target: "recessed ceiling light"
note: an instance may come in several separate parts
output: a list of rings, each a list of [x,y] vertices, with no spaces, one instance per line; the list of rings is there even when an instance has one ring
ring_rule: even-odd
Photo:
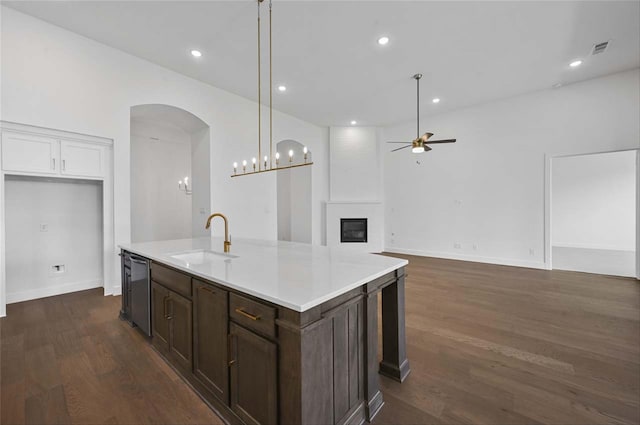
[[[282,92],[286,91],[287,89],[287,87],[283,85],[279,85],[278,88],[279,91]]]
[[[201,57],[202,55],[202,53],[198,50],[191,50],[191,55],[195,57]]]
[[[382,36],[377,40],[378,44],[383,45],[384,45],[388,44],[390,40],[389,37],[385,36]]]
[[[579,66],[583,63],[582,62],[581,60],[576,60],[574,61],[569,64],[569,66],[574,68]]]
[[[357,123],[357,121],[353,120],[349,123],[352,125],[356,125]]]
[[[440,99],[438,98],[433,98],[432,101],[435,105],[436,104],[440,102]]]

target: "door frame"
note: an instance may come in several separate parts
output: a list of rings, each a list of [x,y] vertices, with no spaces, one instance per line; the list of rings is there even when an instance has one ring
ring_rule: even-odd
[[[552,270],[551,239],[552,222],[551,218],[552,204],[552,188],[553,180],[552,171],[553,159],[567,157],[581,156],[610,153],[636,151],[636,165],[635,169],[636,179],[636,257],[635,265],[636,273],[636,279],[640,280],[640,180],[640,148],[630,148],[628,149],[623,149],[589,152],[585,152],[558,154],[545,154],[544,189],[544,265],[546,270]]]

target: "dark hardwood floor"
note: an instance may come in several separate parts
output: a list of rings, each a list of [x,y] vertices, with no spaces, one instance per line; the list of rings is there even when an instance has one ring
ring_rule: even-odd
[[[407,348],[412,371],[403,385],[381,377],[385,405],[376,420],[377,424],[604,424],[638,424],[640,420],[640,284],[635,280],[569,272],[537,270],[399,255],[410,260],[406,285]],[[9,305],[7,318],[0,319],[0,419],[2,424],[98,423],[119,424],[161,423],[168,424],[222,423],[162,360],[136,331],[118,319],[120,297],[103,297],[100,289]]]

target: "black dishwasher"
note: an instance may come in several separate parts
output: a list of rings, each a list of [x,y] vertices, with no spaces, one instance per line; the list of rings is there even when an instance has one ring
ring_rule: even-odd
[[[124,261],[123,274],[122,296],[123,298],[121,316],[122,318],[131,322],[131,324],[137,326],[146,336],[151,336],[150,315],[150,307],[149,309],[150,297],[149,260],[127,252],[123,252],[123,263]]]

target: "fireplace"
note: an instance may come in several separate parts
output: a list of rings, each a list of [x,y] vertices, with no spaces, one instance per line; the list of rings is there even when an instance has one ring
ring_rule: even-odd
[[[367,243],[367,218],[341,218],[340,221],[341,226],[340,241],[342,243]]]

